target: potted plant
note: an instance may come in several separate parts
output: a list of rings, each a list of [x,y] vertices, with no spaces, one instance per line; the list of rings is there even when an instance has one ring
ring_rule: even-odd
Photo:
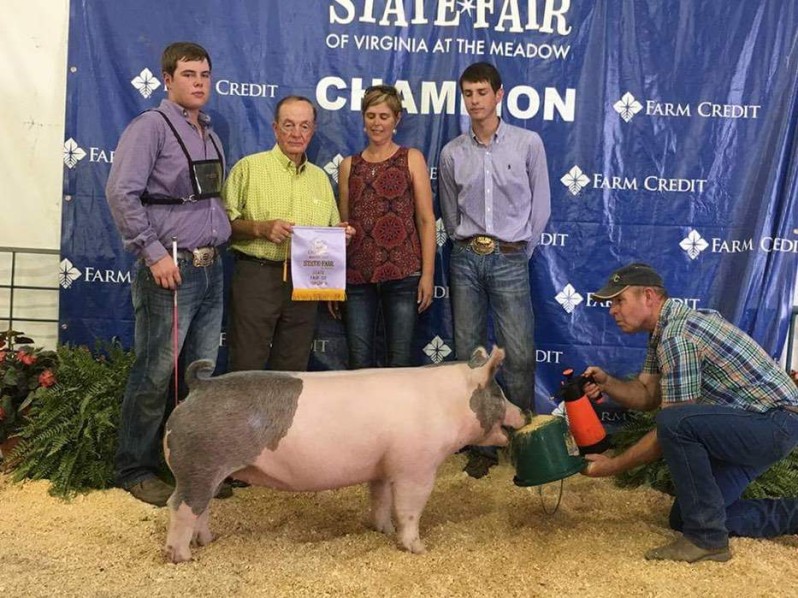
[[[48,388],[42,388],[32,404],[19,432],[19,443],[13,454],[14,466],[12,477],[14,481],[47,479],[51,482],[50,493],[55,496],[69,498],[80,492],[113,486],[114,464],[122,397],[134,356],[132,351],[125,350],[117,341],[98,344],[93,352],[86,347],[66,345],[58,346],[58,383]]]
[[[55,384],[55,372],[57,365],[57,352],[33,347],[33,340],[21,332],[10,329],[0,333],[0,458],[8,455],[17,438],[16,434],[20,428],[25,413],[38,392]]]

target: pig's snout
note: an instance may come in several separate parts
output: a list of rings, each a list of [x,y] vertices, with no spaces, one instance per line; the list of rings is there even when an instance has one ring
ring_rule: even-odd
[[[525,426],[527,422],[527,419],[523,412],[516,406],[511,403],[507,402],[506,403],[505,415],[502,422],[502,428],[508,428],[511,430],[519,429]]]

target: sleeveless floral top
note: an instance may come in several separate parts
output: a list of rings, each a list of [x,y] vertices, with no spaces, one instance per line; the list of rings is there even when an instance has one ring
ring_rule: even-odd
[[[384,161],[375,163],[365,161],[360,154],[353,156],[349,179],[349,224],[355,228],[356,233],[347,249],[347,283],[354,284],[376,283],[404,278],[421,270],[421,254],[420,241],[415,222],[415,204],[411,177],[408,164],[408,148],[400,147],[393,155]]]

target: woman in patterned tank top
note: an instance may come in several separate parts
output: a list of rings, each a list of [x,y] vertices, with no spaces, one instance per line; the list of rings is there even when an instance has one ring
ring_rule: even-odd
[[[356,233],[347,249],[347,298],[344,317],[349,351],[349,368],[377,367],[376,342],[378,323],[381,315],[385,333],[385,358],[378,361],[391,368],[415,365],[412,355],[414,330],[418,314],[430,307],[433,297],[433,279],[436,248],[435,227],[429,172],[424,157],[418,149],[401,147],[394,142],[393,135],[401,118],[402,106],[397,90],[393,86],[380,85],[367,88],[362,101],[362,113],[369,144],[360,154],[346,157],[339,166],[339,209],[342,219],[355,228]]]

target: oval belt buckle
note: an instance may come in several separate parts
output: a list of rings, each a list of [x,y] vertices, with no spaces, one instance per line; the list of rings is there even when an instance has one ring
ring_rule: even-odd
[[[474,252],[480,255],[485,255],[493,253],[495,250],[495,241],[491,237],[485,236],[476,236],[471,240],[470,245]]]
[[[196,267],[206,267],[212,264],[215,256],[214,248],[206,247],[194,249],[193,256],[193,265]]]

